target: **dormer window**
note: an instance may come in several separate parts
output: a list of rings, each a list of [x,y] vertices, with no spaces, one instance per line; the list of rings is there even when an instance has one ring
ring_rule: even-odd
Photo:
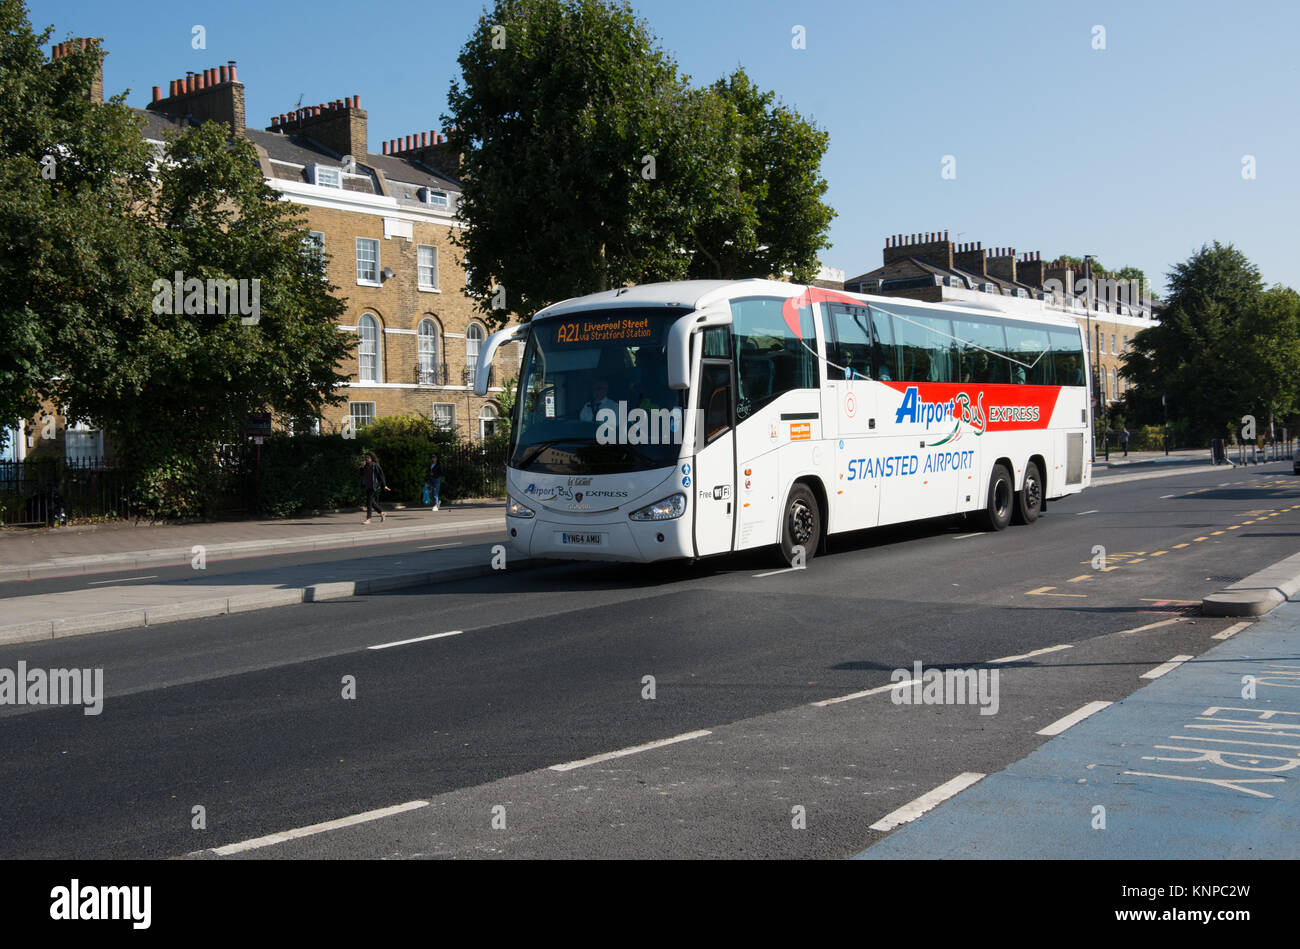
[[[342,189],[342,171],[338,168],[316,164],[311,164],[307,168],[311,183],[318,186],[338,189]]]
[[[421,187],[418,192],[420,201],[430,206],[444,209],[449,207],[449,196],[447,192],[425,187]]]

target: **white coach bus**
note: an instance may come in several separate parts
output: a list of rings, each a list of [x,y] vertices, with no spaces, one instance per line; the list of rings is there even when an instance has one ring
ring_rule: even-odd
[[[701,557],[775,545],[787,563],[807,562],[831,534],[965,512],[975,514],[991,530],[1035,521],[1050,499],[1079,492],[1090,483],[1087,355],[1080,327],[1067,317],[1018,317],[997,308],[926,303],[755,279],[735,281],[690,281],[629,287],[556,303],[537,313],[529,323],[492,334],[477,365],[476,393],[485,394],[492,356],[504,342],[527,340],[521,365],[507,474],[509,536],[519,555],[636,562]]]

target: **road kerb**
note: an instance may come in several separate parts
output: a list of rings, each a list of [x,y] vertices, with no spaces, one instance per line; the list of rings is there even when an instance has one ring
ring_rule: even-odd
[[[1250,616],[1264,615],[1300,593],[1300,552],[1232,584],[1223,590],[1203,597],[1202,609],[1203,615],[1217,617]]]
[[[45,641],[55,638],[167,624],[191,619],[259,610],[307,602],[318,602],[475,578],[499,573],[488,562],[381,577],[366,580],[316,584],[303,587],[260,591],[224,598],[211,598],[140,608],[18,624],[0,627],[0,646]],[[532,558],[511,562],[509,569],[515,571],[534,569],[555,562]]]

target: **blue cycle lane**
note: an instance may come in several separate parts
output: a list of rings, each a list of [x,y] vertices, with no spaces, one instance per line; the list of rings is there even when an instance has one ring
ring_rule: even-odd
[[[856,859],[979,858],[1159,859],[1294,858],[1300,855],[1300,602],[1290,602],[1237,635],[1069,729],[1009,768],[987,777],[860,853]]]

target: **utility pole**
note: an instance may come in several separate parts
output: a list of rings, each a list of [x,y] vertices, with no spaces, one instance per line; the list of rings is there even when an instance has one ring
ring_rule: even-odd
[[[1091,273],[1091,262],[1094,255],[1084,255],[1085,277],[1088,285],[1086,299],[1087,312],[1086,316],[1088,338],[1096,353],[1095,357],[1092,362],[1093,392],[1094,398],[1098,398],[1098,405],[1105,418],[1105,392],[1099,392],[1096,384],[1098,367],[1097,363],[1100,354],[1097,347],[1093,343],[1094,336],[1091,323],[1091,314],[1092,310],[1091,301],[1092,288]],[[1096,458],[1095,445],[1095,423],[1096,417],[1094,412],[1093,418],[1094,424],[1093,436],[1091,440],[1091,460],[1095,463]]]

